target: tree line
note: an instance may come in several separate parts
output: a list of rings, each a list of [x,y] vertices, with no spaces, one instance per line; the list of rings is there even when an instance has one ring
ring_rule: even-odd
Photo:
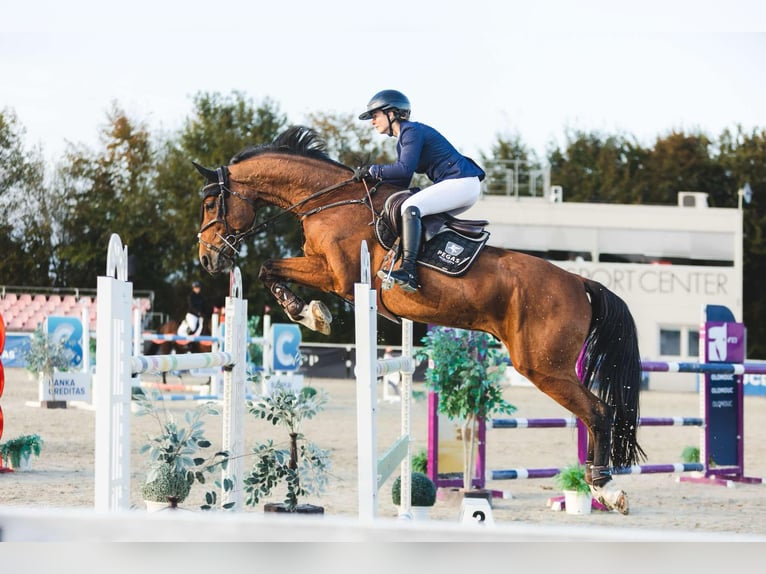
[[[267,98],[256,103],[244,93],[199,93],[193,97],[193,109],[177,131],[153,133],[140,118],[129,117],[116,102],[106,112],[97,149],[71,142],[52,168],[43,159],[43,149],[26,145],[24,127],[10,108],[0,109],[0,218],[0,285],[91,289],[105,269],[107,240],[112,233],[119,234],[131,254],[130,274],[136,290],[153,290],[155,309],[177,319],[183,318],[185,299],[193,280],[201,281],[209,304],[222,307],[228,288],[228,278],[208,276],[198,265],[196,233],[199,225],[202,182],[191,161],[210,167],[221,165],[246,146],[270,142],[292,123],[276,102]],[[714,137],[704,133],[671,130],[646,146],[628,133],[609,134],[566,129],[563,145],[550,143],[542,158],[527,146],[520,134],[498,134],[478,160],[487,165],[500,160],[522,160],[532,167],[550,165],[552,183],[564,187],[566,201],[676,205],[679,190],[708,192],[711,207],[737,207],[739,188],[749,182],[753,200],[744,208],[744,243],[743,320],[748,328],[748,356],[766,358],[766,327],[759,322],[766,309],[766,296],[756,279],[765,275],[763,230],[766,216],[766,129],[747,131],[738,125]],[[250,314],[259,316],[270,307],[274,323],[288,320],[256,278],[263,260],[298,255],[302,242],[300,224],[292,218],[278,218],[267,232],[248,241],[239,263]],[[395,156],[394,139],[382,138],[353,115],[315,112],[304,122],[322,135],[331,157],[352,167],[368,163],[392,161]],[[353,310],[341,299],[323,298],[336,318],[331,338],[305,333],[306,341],[347,342],[353,339]],[[394,342],[400,328],[383,320],[380,324],[383,339]]]

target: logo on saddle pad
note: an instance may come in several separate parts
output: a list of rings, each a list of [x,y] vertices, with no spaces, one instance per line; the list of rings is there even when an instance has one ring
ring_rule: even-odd
[[[443,250],[437,250],[436,255],[443,261],[454,264],[459,264],[461,261],[458,256],[465,251],[465,248],[452,241],[447,241],[447,242]]]

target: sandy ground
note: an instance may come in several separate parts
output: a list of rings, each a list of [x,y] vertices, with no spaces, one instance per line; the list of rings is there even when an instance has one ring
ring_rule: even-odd
[[[728,487],[677,481],[679,474],[621,475],[616,478],[630,497],[631,513],[626,516],[611,512],[597,512],[583,516],[553,511],[547,507],[548,498],[559,495],[551,479],[487,481],[487,488],[508,493],[506,498],[494,498],[492,511],[495,522],[561,526],[579,524],[617,528],[735,533],[766,536],[766,485],[741,483]],[[38,433],[45,442],[40,457],[33,460],[31,472],[0,473],[0,505],[31,507],[93,507],[95,411],[80,408],[46,409],[37,406],[37,384],[21,369],[7,369],[4,395],[0,399],[5,421],[3,440],[27,433]],[[304,423],[304,433],[318,445],[331,451],[333,469],[328,490],[323,495],[302,501],[323,506],[327,515],[356,516],[358,511],[356,424],[356,390],[353,380],[306,379],[305,383],[328,392],[331,401],[317,418]],[[562,466],[577,459],[575,429],[489,429],[487,443],[487,469]],[[683,447],[699,445],[700,429],[693,427],[641,428],[639,438],[652,464],[679,462]],[[766,477],[766,398],[745,397],[745,471],[748,476]],[[642,416],[700,416],[699,398],[696,394],[646,390],[642,397]],[[507,387],[505,398],[518,407],[518,417],[569,416],[556,403],[532,387]],[[145,469],[145,458],[137,452],[144,436],[153,428],[151,418],[131,416],[132,455],[131,505],[137,509],[145,508],[139,492]],[[378,413],[378,451],[383,452],[399,432],[400,405],[381,401]],[[427,403],[424,399],[413,403],[413,453],[427,445]],[[442,498],[430,511],[430,521],[458,521],[460,509],[458,503]],[[255,442],[273,434],[273,426],[248,416],[246,427],[246,443],[248,452]],[[380,489],[378,516],[395,518],[397,514],[390,497],[392,478]],[[206,422],[211,440],[220,445],[221,430],[220,417],[209,417]],[[192,406],[193,402],[167,402],[167,408],[179,413]],[[185,506],[194,507],[204,488],[196,486]],[[247,508],[246,512],[263,512],[260,506]],[[424,391],[422,384],[416,384],[416,391]]]

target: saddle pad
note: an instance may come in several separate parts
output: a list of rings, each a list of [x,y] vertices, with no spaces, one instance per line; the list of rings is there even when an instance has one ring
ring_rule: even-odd
[[[418,259],[423,265],[452,276],[461,276],[467,272],[489,238],[489,232],[485,231],[477,238],[468,237],[446,227],[425,244]]]
[[[468,271],[486,243],[489,237],[489,232],[483,231],[479,237],[469,237],[447,228],[443,228],[423,245],[417,261],[422,265],[451,276],[461,276]],[[390,251],[398,241],[396,236],[385,223],[382,219],[378,219],[375,228],[376,237],[381,245]]]

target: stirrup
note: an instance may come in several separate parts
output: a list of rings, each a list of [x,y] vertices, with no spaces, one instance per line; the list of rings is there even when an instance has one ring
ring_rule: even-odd
[[[391,272],[391,279],[404,291],[410,293],[417,291],[419,284],[416,276],[402,269]],[[406,278],[401,277],[406,274]]]

